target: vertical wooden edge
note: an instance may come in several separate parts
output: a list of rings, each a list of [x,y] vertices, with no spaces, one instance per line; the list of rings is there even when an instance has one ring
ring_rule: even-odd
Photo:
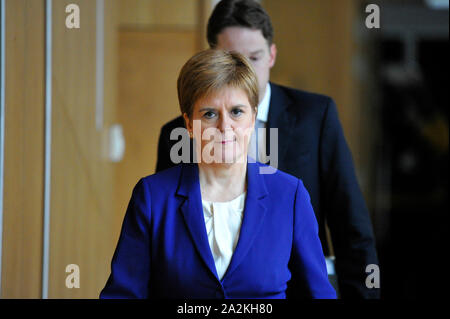
[[[4,182],[2,262],[2,298],[40,298],[42,259],[43,176],[43,117],[44,95],[43,79],[44,73],[44,1],[5,0],[5,40],[6,44],[5,89],[5,133]]]
[[[52,152],[51,144],[52,140],[52,127],[53,123],[52,118],[52,103],[53,99],[52,92],[52,53],[53,27],[52,0],[45,0],[45,72],[45,108],[44,147],[44,190],[43,235],[42,278],[42,298],[48,298],[49,276],[50,264],[50,233],[51,185],[51,174],[52,168],[51,164]]]
[[[3,244],[3,210],[4,168],[4,144],[5,122],[4,116],[5,108],[5,38],[5,0],[0,0],[0,299],[2,296],[2,284]]]
[[[213,8],[212,5],[212,0],[197,0],[198,23],[197,27],[198,31],[197,47],[197,51],[205,50],[210,47],[207,41],[207,26],[208,20]]]

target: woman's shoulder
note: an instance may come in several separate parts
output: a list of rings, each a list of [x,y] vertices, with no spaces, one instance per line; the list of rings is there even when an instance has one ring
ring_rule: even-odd
[[[146,176],[141,179],[142,183],[143,183],[149,186],[153,189],[156,187],[156,189],[162,189],[160,190],[166,189],[169,187],[176,187],[178,184],[182,166],[182,164],[177,165],[153,174]]]
[[[265,189],[269,199],[284,209],[295,204],[298,194],[303,192],[304,186],[301,179],[278,169],[273,169],[272,171],[268,170],[272,174],[263,174],[260,169],[256,180],[264,186],[257,186],[253,183],[253,187],[260,189]],[[265,164],[257,163],[257,168],[263,168],[268,166]]]
[[[262,177],[265,181],[265,184],[270,187],[281,187],[285,189],[297,189],[300,180],[296,177],[292,175],[271,166],[259,162],[255,162],[258,167],[258,172]]]

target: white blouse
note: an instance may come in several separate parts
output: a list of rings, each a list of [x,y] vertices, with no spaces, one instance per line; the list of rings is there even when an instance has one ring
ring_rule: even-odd
[[[233,200],[226,202],[213,202],[202,200],[203,211],[204,215],[207,234],[209,243],[216,267],[216,270],[220,280],[222,279],[229,265],[238,241],[243,215],[246,193],[246,191]]]

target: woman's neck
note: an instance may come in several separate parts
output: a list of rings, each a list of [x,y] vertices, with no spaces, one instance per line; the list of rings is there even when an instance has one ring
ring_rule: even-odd
[[[199,163],[199,176],[202,198],[204,200],[218,202],[223,202],[232,200],[247,190],[246,188],[247,158],[246,161],[226,164],[211,164]]]

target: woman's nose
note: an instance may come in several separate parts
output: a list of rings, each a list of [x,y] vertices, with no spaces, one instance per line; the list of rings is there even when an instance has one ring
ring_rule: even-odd
[[[227,114],[223,114],[225,115],[221,115],[219,119],[218,128],[222,133],[225,133],[226,130],[231,130],[232,128],[231,124],[231,120]]]

